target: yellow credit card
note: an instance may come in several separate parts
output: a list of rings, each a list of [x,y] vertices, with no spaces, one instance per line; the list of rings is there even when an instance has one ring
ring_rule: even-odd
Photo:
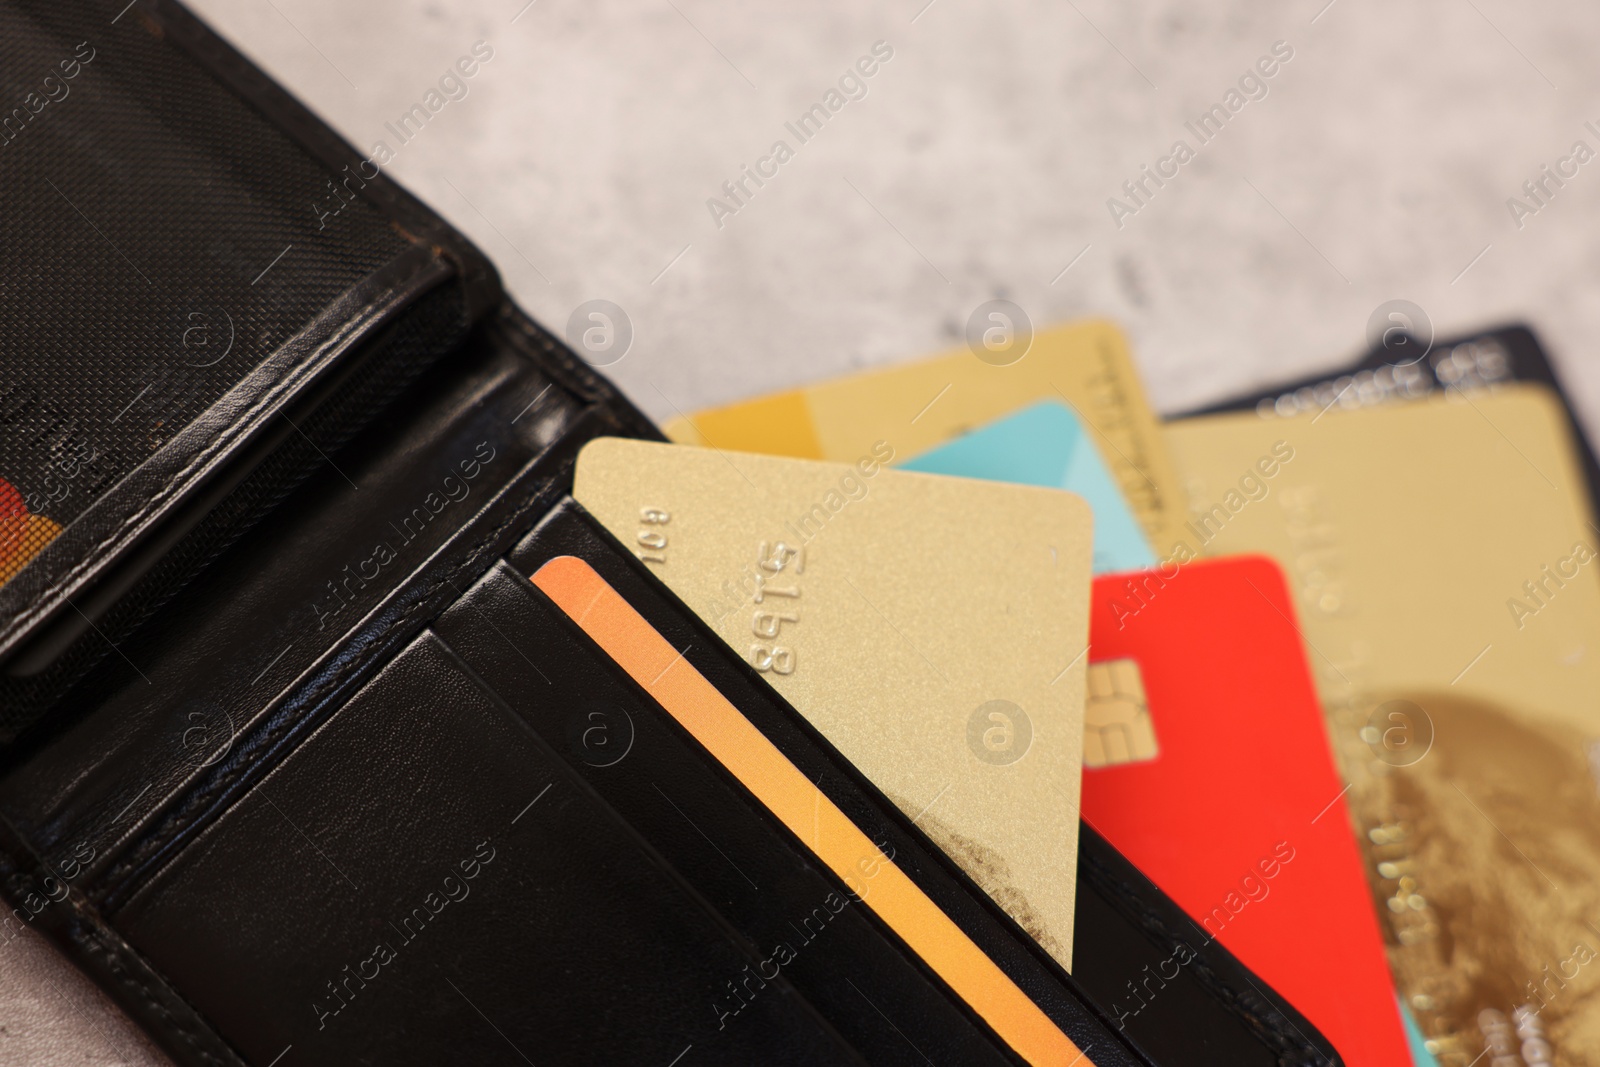
[[[1081,499],[1064,491],[886,470],[895,452],[882,441],[848,465],[617,439],[599,439],[585,446],[577,463],[574,496],[942,848],[1066,969],[1071,966],[1090,578],[1091,514]]]
[[[893,446],[899,459],[907,459],[1041,399],[1064,400],[1076,410],[1159,556],[1166,559],[1181,536],[1183,497],[1124,335],[1112,322],[1089,320],[1037,333],[1021,358],[1002,366],[986,362],[966,348],[934,358],[868,372],[708,410],[669,422],[663,429],[673,441],[737,450],[852,463],[881,439]]]
[[[1198,418],[1168,425],[1167,442],[1192,499],[1188,539],[1205,553],[1263,552],[1279,560],[1298,595],[1299,617],[1369,865],[1399,990],[1441,1065],[1464,1067],[1489,1049],[1536,1040],[1555,1050],[1548,1062],[1593,1063],[1600,1050],[1600,925],[1600,564],[1576,454],[1559,405],[1548,391],[1532,385],[1382,408],[1266,420],[1252,413]],[[1138,604],[1128,604],[1121,623],[1138,626]]]

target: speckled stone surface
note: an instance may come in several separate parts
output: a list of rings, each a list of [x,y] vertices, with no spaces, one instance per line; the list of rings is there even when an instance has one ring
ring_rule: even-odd
[[[480,38],[496,56],[389,164],[389,171],[481,243],[498,262],[512,291],[539,318],[559,328],[581,301],[608,298],[629,312],[637,340],[611,374],[655,416],[948,347],[980,301],[1007,294],[1040,324],[1097,312],[1126,325],[1158,408],[1169,411],[1354,357],[1373,308],[1394,297],[1416,301],[1446,333],[1519,317],[1539,329],[1592,424],[1600,420],[1600,364],[1590,358],[1600,318],[1600,159],[1586,167],[1518,230],[1505,201],[1581,138],[1600,151],[1584,120],[1600,121],[1600,70],[1592,61],[1600,7],[1449,0],[1400,5],[1360,0],[1275,5],[941,0],[738,5],[697,0],[536,0],[200,1],[201,12],[364,150],[391,137],[385,128]],[[1208,145],[1185,130],[1280,39],[1294,54]],[[807,144],[785,129],[881,39],[895,54]],[[1118,229],[1105,202],[1182,137],[1198,155]],[[784,138],[795,156],[719,228],[705,202]]]
[[[1373,308],[1396,297],[1422,305],[1442,335],[1516,319],[1540,332],[1588,425],[1600,427],[1600,242],[1600,159],[1587,163],[1519,227],[1506,202],[1581,141],[1600,152],[1600,75],[1600,6],[1479,0],[1151,3],[1021,0],[818,0],[790,6],[682,0],[192,0],[200,13],[366,152],[381,139],[394,154],[386,169],[484,246],[527,309],[558,330],[578,303],[607,298],[627,310],[636,338],[610,374],[655,417],[951,347],[979,302],[1005,295],[1041,325],[1086,314],[1109,315],[1127,328],[1155,405],[1166,412],[1354,359]],[[105,1003],[47,955],[16,941],[0,961],[0,1019],[0,1061],[19,1064],[155,1063]],[[386,129],[481,39],[495,55],[406,145]],[[881,40],[894,53],[805,144],[786,129]],[[1187,129],[1280,41],[1292,54],[1206,145]],[[1118,226],[1106,203],[1182,138],[1196,154]],[[706,203],[783,139],[794,153],[735,213],[715,218]]]

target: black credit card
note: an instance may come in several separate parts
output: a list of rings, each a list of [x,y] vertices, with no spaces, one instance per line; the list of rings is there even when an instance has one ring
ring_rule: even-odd
[[[1575,442],[1589,490],[1591,508],[1600,503],[1600,462],[1548,357],[1530,326],[1513,324],[1424,345],[1410,336],[1397,336],[1372,348],[1355,366],[1336,374],[1313,376],[1256,393],[1225,400],[1177,415],[1174,419],[1253,409],[1265,418],[1357,408],[1424,398],[1441,392],[1490,390],[1509,383],[1532,383],[1548,387],[1560,401]]]

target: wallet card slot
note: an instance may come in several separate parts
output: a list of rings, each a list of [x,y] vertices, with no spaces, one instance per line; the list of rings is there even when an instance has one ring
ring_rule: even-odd
[[[767,995],[765,979],[780,974],[813,1003],[872,1063],[956,1062],[974,1064],[1013,1062],[893,943],[882,935],[864,907],[805,850],[793,847],[760,806],[752,804],[714,761],[707,760],[663,711],[604,660],[527,581],[504,566],[489,575],[440,618],[435,629],[479,676],[529,723],[663,858],[758,954],[749,971],[728,976],[734,985],[714,991],[701,1010],[729,1030],[750,1025],[743,1011]],[[578,662],[597,665],[581,672],[571,669]]]
[[[515,547],[507,560],[519,586],[553,557],[572,554],[588,561],[672,646],[684,649],[684,658],[728,699],[852,821],[875,840],[884,839],[895,851],[894,861],[1080,1048],[1095,1047],[1089,1058],[1100,1067],[1143,1062],[1109,1030],[1107,1016],[1076,983],[903,814],[748,665],[645,570],[641,563],[574,502],[568,499]],[[716,769],[747,805],[753,801],[727,770]]]
[[[438,638],[426,632],[150,882],[120,913],[115,924],[251,1062],[509,1063],[668,1063],[693,1045],[697,1062],[801,1064],[861,1063],[783,983],[748,1005],[748,1025],[719,1030],[709,1004],[728,976],[739,976],[752,960],[647,854],[609,810],[503,703],[484,690]]]

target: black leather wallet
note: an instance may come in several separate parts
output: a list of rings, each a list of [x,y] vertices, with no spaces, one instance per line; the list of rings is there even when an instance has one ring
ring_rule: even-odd
[[[0,82],[13,110],[0,116],[0,256],[13,293],[0,315],[0,873],[9,930],[41,929],[181,1063],[908,1063],[1016,1063],[1155,1064],[1338,1064],[1315,1028],[1210,939],[1087,826],[1081,837],[1075,967],[1065,973],[886,799],[569,498],[575,450],[595,435],[659,436],[653,426],[584,363],[503,297],[494,269],[468,241],[407,195],[176,3],[142,0],[118,12],[85,0],[0,0]],[[576,557],[694,674],[877,850],[854,877],[799,836],[537,579],[543,569]],[[925,926],[908,926],[859,882],[882,876]]]

